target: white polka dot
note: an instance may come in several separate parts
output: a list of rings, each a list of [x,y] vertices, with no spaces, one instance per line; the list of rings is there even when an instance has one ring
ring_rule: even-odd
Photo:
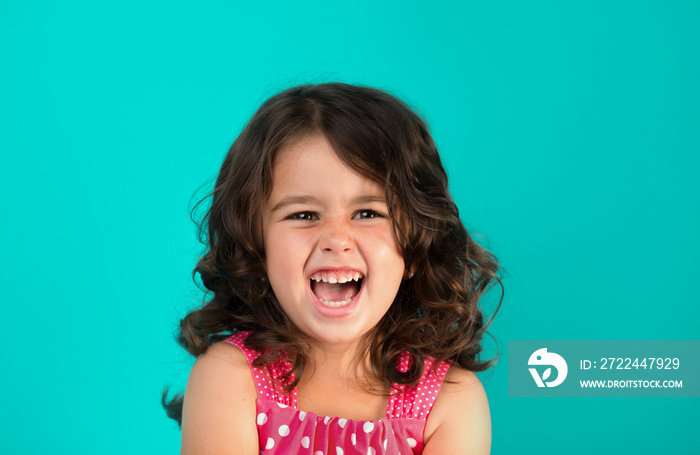
[[[336,455],[343,455],[344,453],[343,449],[339,447],[336,447]]]
[[[356,445],[356,434],[354,433],[352,434],[351,435],[351,441],[353,445]]]
[[[368,421],[363,424],[363,430],[365,433],[369,433],[374,429],[374,425],[373,423]]]
[[[386,438],[383,443],[384,450],[386,450],[388,441]]]
[[[281,408],[287,408],[288,406],[282,403],[277,403],[277,405]]]
[[[289,426],[285,425],[281,425],[278,431],[278,432],[280,436],[284,437],[290,434],[290,430]]]
[[[330,416],[326,416],[323,421],[325,425],[326,424],[327,425],[331,418]]]
[[[260,425],[264,425],[267,421],[267,415],[264,413],[259,413],[257,417],[257,424]]]
[[[307,436],[306,436],[301,439],[301,446],[305,448],[309,448],[310,442],[310,438]]]
[[[347,422],[347,420],[343,418],[342,418],[338,420],[338,423],[341,428],[344,428]]]
[[[417,444],[416,440],[412,438],[408,438],[407,440],[409,447],[413,448],[416,447]]]
[[[268,438],[265,449],[267,450],[271,449],[274,445],[274,440],[272,438]]]
[[[370,447],[367,452],[367,455],[376,455],[376,450],[374,448]]]
[[[300,411],[298,416],[301,421],[303,421],[306,416],[307,413],[304,411]]]

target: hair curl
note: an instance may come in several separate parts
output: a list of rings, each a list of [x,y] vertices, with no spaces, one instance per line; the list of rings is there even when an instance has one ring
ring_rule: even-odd
[[[199,226],[200,240],[206,244],[206,251],[194,270],[212,296],[202,307],[189,313],[181,320],[176,341],[193,356],[201,354],[214,342],[224,339],[235,331],[253,331],[244,343],[251,348],[266,353],[255,360],[256,367],[271,363],[286,353],[292,362],[295,381],[290,384],[290,389],[296,386],[308,362],[308,342],[282,310],[266,278],[260,213],[272,189],[272,172],[276,154],[282,147],[301,136],[320,133],[326,137],[342,162],[354,172],[384,186],[389,211],[406,266],[416,272],[413,278],[402,282],[394,302],[375,328],[368,334],[365,352],[378,376],[386,386],[417,383],[422,373],[426,355],[441,361],[449,360],[471,371],[484,371],[494,360],[480,361],[481,343],[486,327],[478,300],[495,281],[502,287],[499,277],[500,267],[495,257],[470,236],[460,219],[457,207],[449,194],[447,177],[433,140],[424,121],[404,102],[380,90],[340,83],[328,83],[290,88],[272,97],[262,104],[230,148],[211,194],[211,205]],[[182,409],[182,395],[168,401],[165,392],[163,402],[169,416],[180,421]],[[395,370],[399,354],[408,351],[414,360],[406,374]]]

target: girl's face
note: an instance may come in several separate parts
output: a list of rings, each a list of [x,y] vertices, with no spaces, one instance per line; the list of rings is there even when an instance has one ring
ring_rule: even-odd
[[[287,315],[298,328],[321,343],[340,345],[357,341],[377,324],[392,304],[404,275],[404,260],[393,230],[392,221],[388,213],[383,186],[358,175],[344,166],[323,135],[313,135],[297,140],[279,151],[274,165],[272,191],[263,211],[263,231],[268,278],[277,298]]]

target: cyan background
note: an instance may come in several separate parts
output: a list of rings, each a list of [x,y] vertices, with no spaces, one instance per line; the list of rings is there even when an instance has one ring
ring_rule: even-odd
[[[374,85],[404,96],[426,115],[445,160],[465,222],[485,238],[508,270],[506,298],[491,331],[504,351],[509,339],[698,339],[698,298],[700,127],[700,4],[693,1],[485,1],[443,2],[387,1],[325,2],[235,2],[25,0],[0,2],[0,178],[1,210],[0,452],[4,454],[177,454],[180,433],[159,407],[159,394],[166,383],[182,388],[190,362],[171,339],[177,320],[201,299],[189,276],[200,250],[187,208],[198,187],[213,178],[228,147],[258,104],[271,94],[292,84],[333,80]],[[507,397],[507,351],[486,382],[493,415],[493,454],[700,453],[696,413],[700,399],[532,399]]]

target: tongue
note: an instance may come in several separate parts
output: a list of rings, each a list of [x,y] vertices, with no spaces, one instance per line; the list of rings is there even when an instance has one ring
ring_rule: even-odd
[[[325,282],[318,282],[312,281],[313,286],[312,287],[313,291],[318,298],[330,302],[339,302],[354,297],[357,291],[357,282],[350,282],[341,284],[337,283],[333,284]]]

